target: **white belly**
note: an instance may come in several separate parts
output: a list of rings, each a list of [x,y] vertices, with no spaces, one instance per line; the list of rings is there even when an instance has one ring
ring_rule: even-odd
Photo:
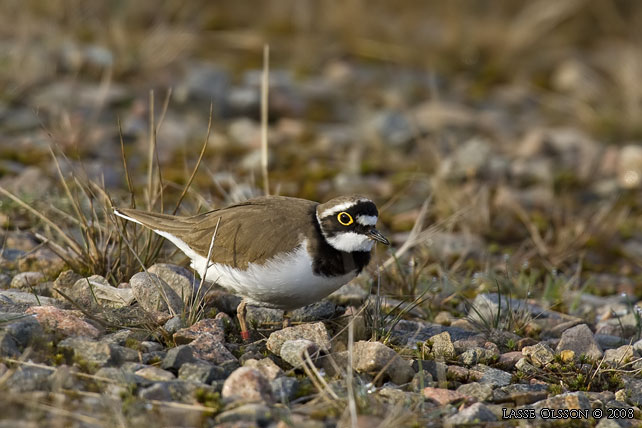
[[[308,241],[304,241],[296,250],[268,261],[263,264],[250,263],[246,269],[240,269],[221,264],[210,264],[207,270],[206,279],[222,286],[234,293],[245,297],[249,303],[275,308],[290,310],[318,301],[335,291],[356,276],[356,270],[339,277],[328,277],[315,275],[312,270],[312,259],[306,249]],[[192,266],[201,276],[204,270],[205,257],[196,256],[192,261]]]

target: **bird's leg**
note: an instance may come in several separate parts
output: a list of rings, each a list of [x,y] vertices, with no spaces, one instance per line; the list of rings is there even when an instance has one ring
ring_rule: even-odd
[[[238,318],[241,330],[241,336],[244,341],[248,341],[250,337],[249,332],[247,328],[246,319],[247,310],[246,308],[247,302],[243,299],[239,304],[237,308],[237,318]]]
[[[283,314],[283,318],[282,325],[283,328],[286,328],[291,326],[291,315],[290,311],[285,310]]]

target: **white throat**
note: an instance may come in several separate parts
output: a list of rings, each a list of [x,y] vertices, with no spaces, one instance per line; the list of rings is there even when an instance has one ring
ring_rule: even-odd
[[[331,237],[325,237],[326,241],[334,248],[340,251],[349,252],[359,251],[370,252],[374,244],[374,241],[365,235],[353,232],[343,232]]]

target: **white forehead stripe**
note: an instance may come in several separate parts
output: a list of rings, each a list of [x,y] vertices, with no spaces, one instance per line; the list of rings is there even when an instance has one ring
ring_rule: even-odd
[[[378,218],[377,216],[367,215],[360,215],[356,217],[356,222],[362,225],[367,226],[372,226],[376,225]]]
[[[350,201],[339,204],[327,209],[319,214],[319,218],[324,218],[348,209],[361,202],[370,202],[370,199],[361,199],[354,201]]]

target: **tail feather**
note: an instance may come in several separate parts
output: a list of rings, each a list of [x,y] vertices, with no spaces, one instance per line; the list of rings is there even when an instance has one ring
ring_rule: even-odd
[[[114,214],[125,219],[142,225],[156,231],[156,230],[168,232],[187,231],[192,230],[193,224],[189,217],[180,217],[164,214],[148,212],[132,209],[115,209]]]

